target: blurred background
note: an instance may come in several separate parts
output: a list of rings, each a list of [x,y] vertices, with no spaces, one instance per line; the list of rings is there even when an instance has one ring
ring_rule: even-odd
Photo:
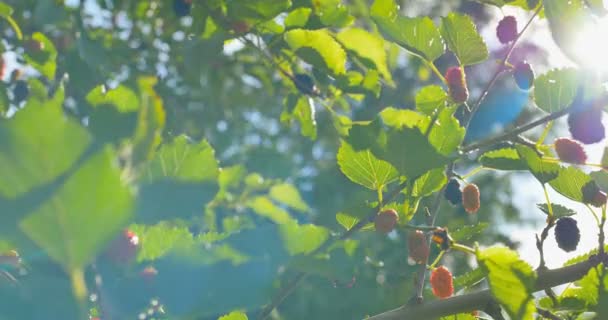
[[[376,194],[351,183],[335,164],[341,128],[319,99],[314,102],[317,131],[316,140],[303,136],[299,127],[283,121],[286,97],[295,90],[260,53],[226,31],[211,29],[206,21],[205,0],[194,0],[189,15],[176,15],[172,0],[142,1],[106,0],[10,0],[6,3],[15,8],[15,18],[26,35],[38,30],[53,39],[58,51],[58,78],[67,72],[65,109],[69,114],[90,125],[113,118],[114,114],[99,114],[86,100],[87,93],[101,83],[112,89],[120,84],[133,87],[138,75],[157,75],[160,80],[155,90],[162,96],[167,114],[167,125],[164,134],[168,138],[186,134],[196,140],[207,139],[223,167],[243,164],[245,170],[269,180],[280,179],[296,185],[312,213],[297,217],[302,221],[323,225],[338,233],[341,229],[335,218],[337,212],[362,209]],[[277,319],[354,319],[402,305],[411,295],[413,274],[416,269],[407,259],[404,232],[393,232],[388,239],[372,232],[362,232],[355,237],[361,241],[355,255],[344,257],[323,275],[312,275],[272,316]],[[486,228],[468,236],[467,245],[476,241],[482,246],[502,243],[517,250],[524,260],[536,267],[539,259],[534,235],[542,230],[546,217],[535,205],[545,201],[541,185],[528,173],[505,173],[483,170],[468,179],[481,189],[481,210],[475,215],[468,215],[462,208],[443,203],[437,224],[456,230],[466,225],[488,223]],[[191,302],[181,294],[164,295],[160,299],[173,307],[167,310],[188,313],[194,305],[205,310],[204,317],[211,319],[233,308],[260,305],[269,300],[278,280],[269,266],[252,263],[238,266],[239,277],[222,276],[233,266],[217,265],[209,269],[201,282],[212,289],[210,295]],[[428,15],[437,23],[441,17],[455,10],[471,16],[488,46],[491,57],[484,63],[467,67],[467,79],[473,102],[478,97],[507,49],[495,39],[497,21],[508,15],[516,16],[521,29],[532,13],[514,6],[500,8],[471,1],[422,0],[401,2],[401,13],[408,16]],[[383,86],[380,96],[366,95],[339,98],[329,109],[356,120],[370,120],[385,107],[414,108],[416,91],[427,85],[441,83],[420,60],[393,46],[388,48],[389,63],[395,86]],[[528,92],[519,90],[510,76],[503,76],[490,93],[473,120],[466,140],[475,141],[543,115],[533,105]],[[529,61],[538,75],[554,68],[574,65],[554,44],[545,20],[536,18],[514,52],[509,62]],[[551,201],[576,209],[582,239],[577,252],[565,253],[557,248],[552,233],[546,244],[545,255],[548,268],[560,266],[566,260],[596,246],[595,220],[585,207],[568,200],[551,191]],[[193,228],[196,233],[212,229],[220,232],[255,222],[233,218],[242,208],[221,207],[214,212],[212,228],[205,218]],[[10,90],[14,84],[9,80],[14,70],[20,70],[23,80],[37,75],[20,60],[20,49],[5,42],[3,57],[8,66],[3,79]],[[355,25],[370,28],[369,8],[371,0],[340,1],[355,19]],[[474,262],[457,253],[450,253],[443,258],[457,276],[474,267]],[[263,248],[272,253],[273,239],[260,232],[257,243],[240,243],[241,247],[254,252]],[[558,119],[546,141],[568,135],[566,121]],[[604,142],[586,147],[591,163],[600,163]],[[120,127],[100,127],[95,129],[98,136],[110,140],[121,131]],[[442,73],[457,61],[449,53],[435,62]],[[472,161],[464,161],[454,170],[464,176],[476,169]],[[316,71],[303,64],[298,71],[316,76]],[[540,129],[527,134],[532,140],[540,135]],[[310,1],[294,0],[294,5],[308,5]],[[424,224],[421,216],[411,223]],[[13,104],[10,113],[18,110],[19,104]],[[11,37],[11,29],[5,28],[4,33]],[[255,43],[255,36],[246,36]]]

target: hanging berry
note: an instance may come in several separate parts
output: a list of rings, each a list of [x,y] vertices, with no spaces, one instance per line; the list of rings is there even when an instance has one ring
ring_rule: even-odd
[[[444,266],[440,266],[432,271],[430,277],[430,282],[432,289],[434,295],[442,299],[447,298],[453,295],[454,291],[453,282],[453,277],[450,271]]]

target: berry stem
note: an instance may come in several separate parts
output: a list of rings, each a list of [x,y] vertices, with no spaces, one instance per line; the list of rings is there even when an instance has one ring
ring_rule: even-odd
[[[432,271],[441,260],[446,251],[445,250],[441,250],[435,259],[432,264],[427,267],[427,270],[431,270]]]
[[[597,226],[600,227],[601,223],[599,218],[598,216],[591,206],[587,204],[585,204],[586,206],[592,214],[595,219]]]
[[[538,140],[537,141],[536,145],[537,147],[541,146],[544,142],[549,132],[553,125],[554,121],[549,121],[545,127]]]
[[[452,249],[466,253],[475,255],[476,253],[475,249],[465,245],[457,243],[453,243],[451,246]]]
[[[466,180],[471,177],[485,169],[488,169],[482,166],[476,167],[478,168],[473,169],[466,174],[462,176],[461,175],[461,180]]]
[[[543,183],[542,186],[544,193],[545,198],[547,203],[549,213],[548,214],[548,220],[552,220],[554,216],[554,215],[551,202],[549,196],[546,186],[547,185]]]

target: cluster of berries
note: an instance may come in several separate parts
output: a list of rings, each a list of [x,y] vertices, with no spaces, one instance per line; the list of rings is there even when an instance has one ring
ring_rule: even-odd
[[[462,205],[466,212],[470,214],[476,213],[480,207],[480,193],[479,189],[476,184],[467,184],[461,191],[460,187],[460,183],[455,179],[451,179],[446,186],[444,192],[444,196],[451,204],[456,205]]]

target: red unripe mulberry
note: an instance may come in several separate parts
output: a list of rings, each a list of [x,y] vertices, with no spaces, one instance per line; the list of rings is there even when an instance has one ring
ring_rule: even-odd
[[[449,95],[454,102],[461,103],[465,102],[468,98],[469,93],[468,92],[464,70],[458,66],[454,66],[447,69],[445,76],[449,91]]]
[[[474,184],[469,184],[462,190],[462,204],[466,212],[471,214],[477,212],[480,207],[480,192],[478,187]]]
[[[587,156],[583,147],[583,146],[576,141],[571,139],[565,138],[557,138],[554,143],[555,149],[559,159],[565,162],[576,164],[583,164],[587,161]]]
[[[432,289],[434,295],[442,299],[447,298],[453,295],[454,291],[453,282],[453,278],[451,273],[445,266],[440,266],[432,271],[430,277],[430,282]]]
[[[410,258],[418,264],[425,264],[429,255],[429,246],[425,236],[423,232],[419,230],[415,230],[417,231],[410,232],[408,236],[408,253]]]
[[[502,44],[510,42],[516,39],[518,33],[517,28],[517,19],[513,16],[505,16],[498,24],[496,30],[497,37]]]
[[[392,209],[388,209],[381,212],[376,216],[375,221],[375,227],[377,231],[386,234],[390,233],[394,228],[398,220],[398,213]]]

